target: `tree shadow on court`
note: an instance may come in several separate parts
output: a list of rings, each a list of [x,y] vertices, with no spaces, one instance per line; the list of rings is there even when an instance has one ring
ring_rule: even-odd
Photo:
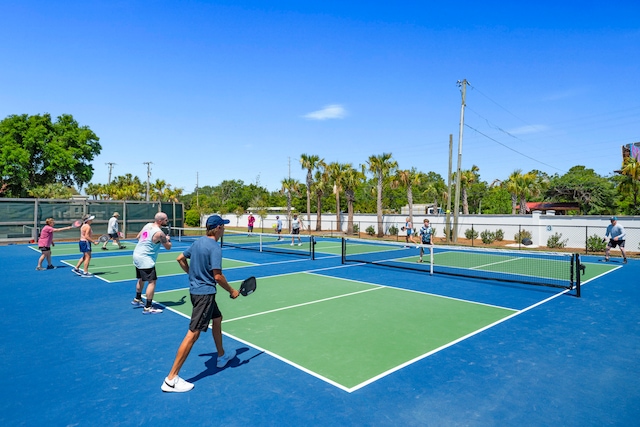
[[[236,356],[223,368],[217,368],[217,359],[218,353],[207,353],[198,355],[201,357],[210,357],[205,363],[206,369],[198,375],[186,380],[189,382],[195,382],[219,372],[224,369],[235,368],[248,363],[254,358],[263,354],[265,352],[260,352],[249,358],[242,360],[241,355],[244,353],[249,351],[249,348],[245,347],[236,349]]]

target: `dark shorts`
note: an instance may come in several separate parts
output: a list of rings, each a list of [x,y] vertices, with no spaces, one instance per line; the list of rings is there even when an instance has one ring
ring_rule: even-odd
[[[624,248],[625,246],[625,240],[620,240],[616,241],[612,240],[609,240],[608,246],[611,248],[616,248],[614,247],[619,246],[620,248]]]
[[[430,239],[429,241],[422,240],[422,244],[428,245],[432,244],[431,243]]]
[[[91,243],[87,241],[79,241],[79,248],[81,253],[89,253],[92,251],[91,247]]]
[[[198,331],[206,331],[208,328],[211,320],[223,317],[217,305],[215,298],[216,294],[200,295],[195,295],[191,294],[190,296],[193,308],[189,328],[189,330],[193,332]]]
[[[299,228],[297,229],[292,229],[292,234],[296,235],[300,234],[300,230]]]
[[[136,267],[136,278],[147,282],[149,281],[153,281],[157,280],[157,276],[155,266],[151,268],[141,269],[140,269]]]
[[[44,246],[46,247],[39,247],[39,251],[40,250],[43,252],[49,251],[52,249],[49,247]]]
[[[111,233],[107,235],[112,239],[117,239],[118,237],[118,233],[117,232],[115,233]]]

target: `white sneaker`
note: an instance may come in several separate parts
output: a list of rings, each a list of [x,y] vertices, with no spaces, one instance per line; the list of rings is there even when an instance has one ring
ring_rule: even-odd
[[[143,311],[142,313],[146,315],[147,314],[159,314],[163,312],[163,310],[162,309],[151,306],[152,307],[144,307]]]
[[[166,377],[161,387],[163,392],[185,392],[189,391],[194,388],[194,384],[188,382],[178,376],[177,376],[170,380]]]
[[[289,244],[292,246],[294,246],[294,243]]]
[[[224,355],[220,357],[217,358],[217,368],[224,368],[228,363],[231,360],[236,356],[236,351],[235,349],[233,350],[229,350],[225,351]]]
[[[302,246],[302,244],[300,243],[298,243],[298,246]]]

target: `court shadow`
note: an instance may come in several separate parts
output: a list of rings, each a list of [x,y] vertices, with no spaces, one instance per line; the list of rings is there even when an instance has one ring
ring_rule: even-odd
[[[160,301],[159,303],[166,307],[172,307],[184,305],[186,302],[186,295],[180,298],[180,300],[176,301]]]
[[[210,357],[205,362],[206,369],[198,375],[186,380],[189,382],[195,382],[199,380],[215,374],[224,369],[235,368],[248,363],[254,358],[263,354],[265,352],[260,352],[250,358],[242,360],[241,354],[249,351],[249,348],[245,347],[236,349],[236,356],[223,368],[217,368],[217,352],[211,353],[200,354],[199,357]]]

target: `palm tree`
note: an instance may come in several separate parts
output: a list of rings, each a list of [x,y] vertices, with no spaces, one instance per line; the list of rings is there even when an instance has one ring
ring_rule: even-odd
[[[340,208],[340,194],[342,190],[342,182],[344,174],[350,165],[338,163],[339,162],[331,162],[327,167],[330,181],[333,185],[333,191],[335,195],[336,199],[336,230],[339,231],[341,230]]]
[[[382,199],[383,185],[385,180],[397,166],[397,162],[392,159],[392,153],[384,153],[377,156],[373,155],[368,158],[368,170],[373,173],[373,177],[377,179],[377,221],[378,229],[377,236],[383,238],[384,234],[382,216]]]
[[[394,178],[391,184],[392,188],[402,187],[406,188],[407,192],[407,197],[409,210],[409,214],[411,223],[413,223],[413,186],[418,186],[421,182],[421,175],[414,166],[411,170],[397,170]]]
[[[347,202],[348,221],[347,230],[347,234],[350,235],[354,233],[353,220],[354,209],[355,193],[362,184],[365,177],[363,173],[353,168],[351,164],[346,164],[347,169],[344,171],[342,182]]]
[[[319,157],[320,156],[314,155],[302,154],[300,160],[302,168],[307,170],[306,181],[307,207],[307,218],[310,225],[311,221],[310,214],[311,208],[311,191],[313,183],[313,177],[312,173],[315,169],[324,165],[324,160]]]
[[[328,186],[329,180],[329,176],[325,165],[324,165],[315,172],[314,181],[312,185],[312,190],[316,197],[317,207],[317,212],[316,231],[321,231],[322,227],[322,199],[325,193],[329,190]]]
[[[461,171],[460,179],[461,185],[461,193],[463,209],[463,214],[467,215],[469,214],[468,199],[468,188],[479,179],[477,173],[480,169],[474,164],[471,169],[467,170]]]
[[[633,209],[637,211],[638,207],[637,203],[640,183],[640,162],[634,157],[629,157],[625,158],[621,172],[623,179],[620,184],[619,191],[626,193],[631,193],[633,200]]]
[[[282,187],[281,188],[281,193],[286,194],[287,198],[287,216],[290,225],[291,223],[292,194],[298,195],[300,190],[301,183],[297,180],[292,178],[284,178],[281,183]]]
[[[520,195],[519,183],[521,179],[522,173],[521,169],[515,169],[510,175],[506,181],[503,181],[501,185],[510,193],[512,205],[512,215],[515,215],[517,206],[518,198],[519,193]]]

